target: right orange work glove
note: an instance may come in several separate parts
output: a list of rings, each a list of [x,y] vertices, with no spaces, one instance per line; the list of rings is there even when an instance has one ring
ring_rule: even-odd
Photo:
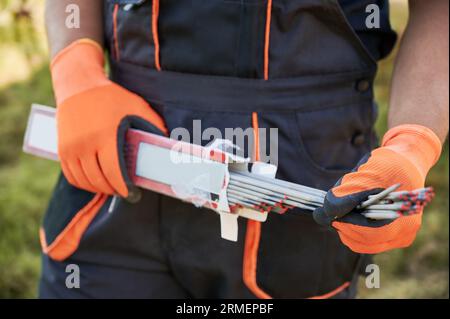
[[[167,132],[163,120],[142,98],[109,80],[104,71],[104,64],[103,51],[99,44],[89,39],[81,39],[73,43],[58,53],[51,63],[51,71],[57,107],[58,152],[63,172],[69,183],[76,187],[95,193],[116,194],[126,198],[130,195],[131,183],[126,172],[123,149],[126,130],[131,127],[151,132]]]
[[[384,136],[382,145],[365,156],[353,171],[343,176],[326,195],[323,207],[317,208],[313,214],[314,218],[319,224],[330,226],[336,229],[342,242],[356,253],[375,254],[397,248],[407,247],[413,242],[421,225],[422,215],[422,209],[411,215],[389,220],[369,220],[353,209],[371,195],[398,183],[402,184],[398,190],[412,190],[423,187],[428,172],[438,159],[441,152],[441,142],[432,130],[424,126],[412,124],[403,124],[390,129]]]

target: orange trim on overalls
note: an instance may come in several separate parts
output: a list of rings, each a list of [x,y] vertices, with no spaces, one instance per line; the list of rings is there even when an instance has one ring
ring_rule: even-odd
[[[160,48],[159,41],[158,28],[159,6],[159,0],[153,0],[152,9],[152,33],[155,50],[154,48],[154,60],[155,68],[159,71],[161,71],[160,58]]]
[[[272,0],[268,0],[266,14],[265,38],[264,49],[264,80],[268,80],[269,76],[269,56],[270,36],[271,18],[272,4]]]
[[[119,6],[119,4],[115,4],[113,14],[113,29],[114,49],[114,55],[117,61],[121,60],[120,59],[120,55],[119,44],[117,28],[117,21]]]
[[[91,201],[89,202],[81,209],[64,229],[49,246],[46,240],[45,232],[41,227],[40,232],[40,241],[43,252],[56,261],[62,261],[74,253],[78,247],[82,236],[107,199],[107,195],[99,193],[95,195]]]

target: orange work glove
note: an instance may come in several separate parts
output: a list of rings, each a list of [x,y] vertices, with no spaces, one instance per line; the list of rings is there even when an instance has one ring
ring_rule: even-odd
[[[441,151],[441,143],[437,136],[428,128],[418,125],[407,125],[395,126],[384,135],[382,146],[372,151],[362,159],[352,172],[343,176],[331,190],[327,193],[323,207],[317,209],[314,213],[314,218],[319,224],[330,225],[337,230],[342,242],[352,250],[358,253],[374,254],[396,248],[407,247],[413,242],[421,224],[422,211],[412,215],[399,217],[393,220],[372,220],[352,210],[369,196],[400,182],[401,186],[398,190],[412,190],[423,187],[427,173],[439,158]]]
[[[51,64],[52,77],[57,106],[58,151],[61,162],[62,170],[69,183],[76,187],[96,193],[113,194],[118,194],[123,197],[128,197],[132,188],[130,180],[126,172],[123,150],[126,130],[131,127],[147,131],[167,133],[163,120],[142,98],[109,80],[105,75],[104,66],[103,49],[95,42],[88,39],[82,39],[73,43],[61,51],[53,60]]]

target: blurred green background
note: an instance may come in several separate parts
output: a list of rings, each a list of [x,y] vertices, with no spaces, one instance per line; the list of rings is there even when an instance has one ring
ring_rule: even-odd
[[[0,0],[0,208],[0,298],[36,298],[37,281],[40,270],[40,249],[38,235],[38,229],[52,189],[58,175],[58,164],[23,154],[21,148],[23,135],[31,102],[54,106],[48,64],[48,60],[43,19],[43,0]],[[367,289],[361,280],[359,298],[448,298],[449,217],[448,196],[448,178],[449,174],[448,143],[446,143],[442,157],[430,174],[427,184],[435,187],[437,195],[431,206],[426,210],[421,231],[413,246],[407,249],[394,251],[377,256],[375,260],[381,270],[381,287],[377,289]],[[392,70],[394,52],[389,58],[381,62],[376,84],[376,95],[380,108],[377,130],[381,135],[386,129],[387,102],[389,93],[389,82]],[[405,27],[408,15],[406,1],[391,1],[391,22],[400,36]]]

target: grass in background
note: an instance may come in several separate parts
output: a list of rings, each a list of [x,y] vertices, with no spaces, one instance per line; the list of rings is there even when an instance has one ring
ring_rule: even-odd
[[[28,37],[25,44],[11,44],[11,36],[3,36],[2,33],[9,29],[2,26],[2,15],[0,14],[0,114],[0,135],[2,139],[0,146],[0,298],[30,298],[36,296],[37,282],[40,270],[40,250],[38,236],[39,226],[59,170],[58,164],[23,154],[21,148],[23,135],[31,103],[54,105],[48,65],[40,63],[46,57],[39,48],[37,56],[30,53]],[[361,281],[359,298],[448,298],[448,240],[449,236],[448,178],[449,173],[448,150],[448,143],[446,143],[443,155],[430,174],[427,184],[435,187],[437,195],[432,204],[426,210],[421,231],[414,245],[407,249],[397,250],[379,255],[374,260],[381,268],[381,289],[366,289]],[[376,85],[376,95],[380,108],[377,130],[381,135],[386,129],[387,102],[389,91],[388,85],[392,70],[393,54],[381,63]],[[398,32],[403,30],[407,16],[405,6],[394,2],[392,9],[393,25]],[[31,0],[30,3],[41,7],[42,0]],[[38,22],[37,33],[42,35],[42,22]],[[26,63],[28,68],[26,72],[22,72],[20,63]],[[2,0],[0,4],[1,9],[3,2],[14,2],[14,0]],[[14,52],[19,56],[14,59]],[[25,41],[19,37],[17,41]]]
[[[23,134],[27,121],[27,115],[32,102],[53,105],[52,93],[49,74],[46,65],[33,74],[32,78],[25,82],[15,84],[0,90],[0,135],[2,139],[0,146],[0,298],[35,297],[37,281],[40,269],[38,230],[52,187],[56,180],[59,165],[53,162],[32,157],[23,153],[21,149]]]

